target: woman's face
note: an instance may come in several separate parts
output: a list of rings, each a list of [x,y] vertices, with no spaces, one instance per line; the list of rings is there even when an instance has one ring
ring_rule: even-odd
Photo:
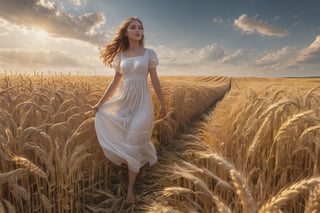
[[[129,40],[133,40],[140,41],[142,38],[143,32],[143,28],[139,21],[135,20],[133,21],[128,25],[126,34]]]

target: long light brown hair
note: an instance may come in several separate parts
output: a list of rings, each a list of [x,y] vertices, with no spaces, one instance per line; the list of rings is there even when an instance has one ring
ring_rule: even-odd
[[[131,22],[136,21],[138,21],[141,25],[143,30],[143,25],[141,20],[139,18],[135,17],[129,17],[125,20],[124,20],[118,29],[116,33],[109,44],[106,45],[100,53],[100,58],[102,59],[103,63],[111,67],[112,67],[112,63],[116,54],[127,49],[128,49],[129,45],[128,37],[126,35],[127,29]],[[142,38],[139,42],[139,46],[144,47],[144,34],[142,34]]]

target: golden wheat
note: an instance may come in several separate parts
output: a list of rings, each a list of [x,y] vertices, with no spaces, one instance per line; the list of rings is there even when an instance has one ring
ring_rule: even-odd
[[[259,212],[269,212],[278,209],[287,202],[293,200],[304,191],[308,191],[314,187],[316,185],[320,183],[320,178],[318,177],[313,177],[315,178],[306,179],[298,182],[288,187],[281,191],[276,195],[274,196],[268,201],[260,208]]]
[[[308,201],[307,199],[305,210],[306,213],[315,213],[320,211],[320,199],[319,195],[320,191],[320,185],[317,185],[314,189],[309,192]]]
[[[148,171],[146,179],[137,182],[137,204],[125,207],[123,198],[126,192],[127,180],[126,170],[113,165],[105,157],[97,142],[94,130],[94,113],[91,107],[97,102],[111,78],[107,77],[55,76],[0,76],[0,211],[15,212],[206,212],[254,212],[258,211],[293,212],[311,212],[319,210],[318,200],[319,194],[318,180],[320,156],[319,151],[320,132],[319,123],[320,88],[318,79],[283,79],[204,77],[162,77],[163,94],[170,113],[163,119],[159,119],[158,106],[154,92],[155,118],[152,140],[157,147],[159,163]]]

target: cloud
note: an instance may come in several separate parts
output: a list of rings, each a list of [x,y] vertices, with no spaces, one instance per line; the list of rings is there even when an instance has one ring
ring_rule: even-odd
[[[69,67],[78,66],[79,62],[73,57],[68,55],[67,53],[59,51],[54,51],[34,50],[36,51],[17,49],[4,49],[0,50],[0,57],[1,61],[6,63],[9,64],[13,64],[25,67]]]
[[[319,64],[320,58],[320,35],[318,35],[314,41],[306,48],[302,50],[296,60],[296,63],[304,63],[315,64]]]
[[[48,32],[51,36],[75,39],[87,42],[95,45],[99,45],[103,44],[106,38],[106,32],[97,32],[97,30],[106,20],[104,14],[100,13],[87,13],[80,16],[75,16],[71,14],[59,11],[57,6],[53,2],[41,0],[11,0],[9,1],[0,1],[0,19],[6,20],[9,23],[23,27],[32,28],[40,28]],[[76,2],[82,2],[81,0]]]
[[[99,51],[98,47],[86,42],[73,39],[51,37],[41,30],[37,31],[32,29],[22,28],[8,24],[6,26],[0,27],[0,33],[2,29],[8,33],[5,35],[0,35],[0,64],[3,72],[4,69],[23,73],[28,70],[32,72],[33,70],[46,72],[49,70],[52,72],[81,72],[85,74],[91,73],[96,71],[99,74],[108,73],[109,71],[103,64],[99,57]]]
[[[212,21],[213,23],[217,24],[221,24],[225,21],[219,16],[217,16],[213,18]]]
[[[270,25],[265,21],[261,20],[259,20],[255,17],[248,17],[247,14],[242,14],[239,18],[234,20],[234,25],[246,34],[252,34],[256,32],[264,36],[271,36],[282,37],[288,35],[287,31],[279,28],[274,27]]]
[[[204,47],[185,49],[187,48],[177,49],[172,49],[171,47],[163,46],[158,46],[152,47],[156,52],[160,59],[160,74],[167,75],[172,75],[172,73],[184,75],[211,75],[236,76],[240,75],[239,69],[245,70],[244,75],[250,75],[257,71],[253,64],[254,60],[250,58],[252,54],[251,52],[243,49],[232,51],[228,54],[228,50],[221,46],[217,44],[211,44]]]
[[[245,50],[241,49],[239,49],[232,53],[224,56],[221,60],[222,63],[229,64],[247,64],[251,62],[253,60],[251,60],[249,52]]]
[[[196,48],[179,48],[177,49],[163,45],[151,47],[156,51],[160,59],[160,74],[172,75],[172,73],[200,75],[246,76],[269,76],[278,77],[314,75],[310,73],[317,69],[316,64],[292,64],[301,50],[300,50],[293,46],[287,46],[262,54],[256,50],[245,49],[231,50],[217,44],[211,44],[207,46]],[[320,34],[311,46],[314,47],[320,52]],[[320,62],[320,54],[318,59]]]
[[[289,64],[293,57],[296,53],[296,48],[291,46],[287,46],[273,52],[271,52],[260,58],[256,60],[256,64],[260,66],[265,66],[281,64]]]
[[[78,5],[86,4],[86,0],[71,0],[74,4],[80,6]]]
[[[68,74],[69,72],[75,74],[75,73],[90,74],[95,73],[99,75],[103,74],[114,73],[111,70],[105,67],[97,56],[97,54],[86,55],[72,54],[71,53],[59,50],[45,50],[47,49],[29,50],[21,49],[15,48],[17,49],[4,49],[0,50],[0,63],[2,70],[0,70],[0,74],[4,70],[11,70],[17,73],[23,73],[33,71],[48,73],[49,69],[51,73],[63,73]]]
[[[203,48],[201,48],[197,50],[193,50],[193,55],[194,53],[197,58],[197,56],[199,57],[203,60],[210,61],[216,61],[224,57],[224,48],[218,45],[214,44],[210,45],[209,45]]]
[[[205,47],[199,48],[193,48],[185,49],[187,48],[179,49],[173,49],[169,47],[162,45],[156,47],[152,47],[150,48],[154,48],[158,55],[160,59],[162,65],[171,66],[189,66],[210,63],[219,62],[217,61],[224,57],[224,48],[218,45],[214,44]]]

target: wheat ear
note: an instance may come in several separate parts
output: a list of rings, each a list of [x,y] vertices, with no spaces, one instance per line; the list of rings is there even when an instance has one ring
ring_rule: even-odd
[[[315,185],[320,184],[320,177],[312,177],[314,178],[306,179],[302,180],[288,187],[281,191],[270,199],[260,208],[259,212],[269,212],[274,211],[278,209],[286,203],[286,202],[291,201],[301,194],[303,192],[312,189]]]

